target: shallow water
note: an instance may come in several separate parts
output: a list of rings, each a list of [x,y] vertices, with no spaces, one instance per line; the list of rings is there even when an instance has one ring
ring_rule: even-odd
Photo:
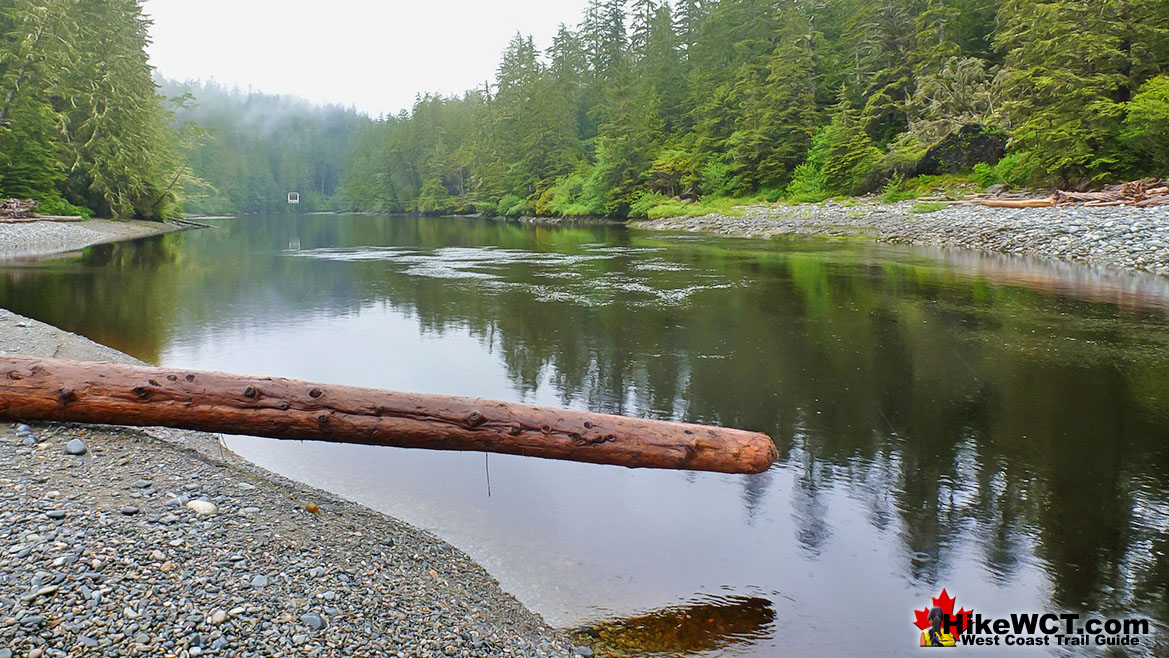
[[[218,228],[87,250],[67,257],[0,267],[0,306],[64,327],[156,363],[424,392],[468,395],[764,430],[776,439],[782,459],[759,477],[649,471],[511,457],[232,438],[230,447],[253,461],[430,529],[479,559],[512,592],[551,621],[632,653],[719,655],[898,655],[917,651],[914,614],[943,588],[983,614],[1074,611],[1153,617],[1161,626],[1138,650],[1164,653],[1169,577],[1169,279],[1008,257],[890,247],[855,241],[749,241],[595,228],[524,227],[490,221],[349,216],[281,217],[215,221]]]

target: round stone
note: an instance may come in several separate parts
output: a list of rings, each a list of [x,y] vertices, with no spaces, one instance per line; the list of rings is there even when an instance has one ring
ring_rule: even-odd
[[[319,630],[325,626],[325,623],[323,619],[320,615],[313,613],[309,613],[301,616],[301,622],[306,626],[315,630]]]
[[[215,504],[208,501],[197,500],[193,500],[187,503],[186,507],[191,510],[200,515],[210,515],[214,514],[219,510]]]
[[[139,509],[134,506],[128,505],[121,508],[121,513],[125,515],[133,515],[138,513]]]
[[[46,513],[46,515],[48,518],[56,520],[64,519],[66,516],[66,512],[63,510],[52,510]]]
[[[88,448],[84,441],[77,439],[72,439],[66,444],[65,451],[68,455],[80,456],[86,454],[88,450]]]

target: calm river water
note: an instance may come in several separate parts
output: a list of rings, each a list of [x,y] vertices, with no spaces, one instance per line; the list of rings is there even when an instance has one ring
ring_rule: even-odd
[[[547,228],[474,220],[349,216],[279,216],[215,221],[217,228],[98,248],[58,258],[0,265],[0,305],[103,342],[154,363],[424,392],[466,395],[739,427],[770,433],[782,460],[759,477],[648,471],[491,455],[489,497],[484,455],[231,438],[229,447],[257,463],[432,530],[485,564],[509,591],[557,625],[578,626],[635,655],[657,650],[735,656],[896,655],[916,652],[914,614],[944,587],[963,606],[989,615],[1073,611],[1154,618],[1159,627],[1135,652],[1166,655],[1169,606],[1169,280],[1046,262],[835,241],[749,241],[630,231],[619,227]]]

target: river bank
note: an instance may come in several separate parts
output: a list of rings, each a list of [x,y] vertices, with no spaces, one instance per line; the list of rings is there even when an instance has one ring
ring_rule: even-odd
[[[54,424],[14,425],[0,423],[0,658],[71,655],[86,650],[106,655],[229,656],[496,656],[567,657],[577,655],[569,641],[499,588],[498,582],[463,553],[431,535],[359,505],[262,470],[221,449],[217,436],[193,432]],[[4,352],[65,358],[135,362],[131,357],[42,323],[0,309],[0,347]]]
[[[1086,207],[1077,205],[1049,208],[1010,209],[975,206],[952,206],[931,212],[912,212],[922,207],[915,200],[895,203],[863,200],[796,205],[757,204],[745,207],[742,216],[710,215],[631,221],[629,227],[650,230],[697,232],[726,236],[768,238],[811,236],[876,239],[884,242],[1049,257],[1104,266],[1126,268],[1169,274],[1169,207],[1136,208],[1128,207]]]
[[[78,250],[92,245],[136,239],[186,230],[193,228],[192,224],[184,222],[160,222],[136,220],[121,220],[91,219],[79,222],[65,222],[43,221],[15,223],[0,223],[0,258],[34,257]]]

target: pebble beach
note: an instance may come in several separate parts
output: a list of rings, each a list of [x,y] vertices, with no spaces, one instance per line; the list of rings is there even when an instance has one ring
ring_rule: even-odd
[[[292,656],[497,657],[566,658],[591,655],[507,594],[485,570],[460,551],[425,532],[358,505],[260,469],[222,449],[218,436],[186,431],[61,424],[5,423],[0,424],[0,658],[95,656]],[[28,318],[0,310],[0,348],[9,353],[134,363],[130,357]]]
[[[817,236],[874,239],[884,242],[1053,258],[1102,266],[1169,274],[1169,206],[1139,208],[1119,206],[1093,207],[1071,204],[1059,207],[1015,209],[956,204],[933,212],[910,212],[920,206],[914,201],[891,203],[863,200],[789,206],[764,204],[745,207],[742,216],[708,215],[635,221],[630,226],[650,230],[695,232],[729,236],[767,238]]]

